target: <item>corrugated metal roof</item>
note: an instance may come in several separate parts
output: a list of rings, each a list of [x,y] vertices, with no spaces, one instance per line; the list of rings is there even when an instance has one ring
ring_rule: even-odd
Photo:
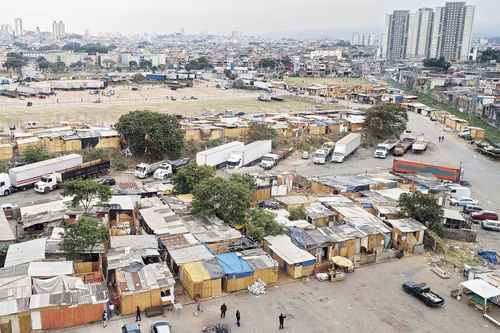
[[[123,294],[132,293],[161,288],[168,288],[175,285],[175,281],[172,274],[165,263],[154,263],[142,267],[140,270],[136,271],[118,270],[116,273],[116,279],[118,287]]]
[[[9,246],[6,257],[4,267],[9,267],[17,265],[34,261],[45,260],[45,254],[46,238],[37,239],[21,243],[13,244]]]

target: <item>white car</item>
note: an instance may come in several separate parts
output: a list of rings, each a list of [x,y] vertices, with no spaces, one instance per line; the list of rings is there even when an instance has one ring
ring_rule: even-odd
[[[302,154],[301,158],[304,159],[309,159],[310,155],[311,154],[307,151],[304,151]]]
[[[157,322],[153,322],[151,326],[151,333],[172,333],[172,329],[170,324],[166,321],[155,321]]]
[[[450,199],[450,205],[453,206],[461,206],[463,207],[467,205],[478,205],[479,203],[479,201],[471,198],[464,197],[464,198],[457,199],[453,198]]]

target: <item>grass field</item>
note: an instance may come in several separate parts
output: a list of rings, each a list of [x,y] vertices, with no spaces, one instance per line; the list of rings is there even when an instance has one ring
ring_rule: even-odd
[[[114,124],[121,115],[136,110],[145,110],[184,115],[194,115],[208,112],[213,113],[223,112],[229,110],[236,112],[254,113],[273,112],[288,112],[309,110],[313,108],[315,104],[304,100],[286,100],[282,102],[262,102],[252,97],[232,99],[214,99],[187,101],[168,101],[144,103],[104,103],[99,104],[89,103],[84,103],[61,105],[44,105],[28,107],[22,106],[0,106],[0,123],[22,123],[28,121],[35,121],[43,123],[57,123],[65,121],[79,121],[99,125],[105,125]]]
[[[352,87],[352,86],[368,84],[367,80],[355,78],[344,78],[322,77],[286,77],[284,80],[287,84],[305,87],[315,84],[326,85],[335,85],[342,86],[348,88]]]

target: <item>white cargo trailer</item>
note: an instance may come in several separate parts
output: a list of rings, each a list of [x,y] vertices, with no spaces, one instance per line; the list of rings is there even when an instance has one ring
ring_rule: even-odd
[[[335,146],[334,152],[332,156],[332,162],[336,162],[341,163],[358,148],[361,144],[361,135],[357,133],[351,133],[337,142]]]
[[[32,186],[41,179],[41,177],[48,174],[61,172],[78,166],[83,163],[82,155],[74,154],[67,155],[47,160],[26,165],[9,169],[8,174],[0,174],[0,195],[7,195],[17,190],[24,189]]]
[[[196,158],[196,163],[199,165],[204,165],[209,166],[218,167],[226,163],[230,156],[232,154],[243,149],[244,145],[242,142],[234,141],[229,143],[222,145],[197,153]]]
[[[237,151],[230,155],[227,161],[227,167],[231,169],[236,169],[243,166],[246,166],[260,159],[265,155],[271,152],[272,148],[272,140],[262,140],[258,141],[255,141],[251,143],[244,146],[241,150]]]

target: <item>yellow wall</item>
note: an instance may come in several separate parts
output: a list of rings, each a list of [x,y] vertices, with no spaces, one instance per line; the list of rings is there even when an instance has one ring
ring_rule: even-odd
[[[13,146],[11,145],[0,145],[0,160],[4,161],[9,160],[11,160],[13,156]]]

